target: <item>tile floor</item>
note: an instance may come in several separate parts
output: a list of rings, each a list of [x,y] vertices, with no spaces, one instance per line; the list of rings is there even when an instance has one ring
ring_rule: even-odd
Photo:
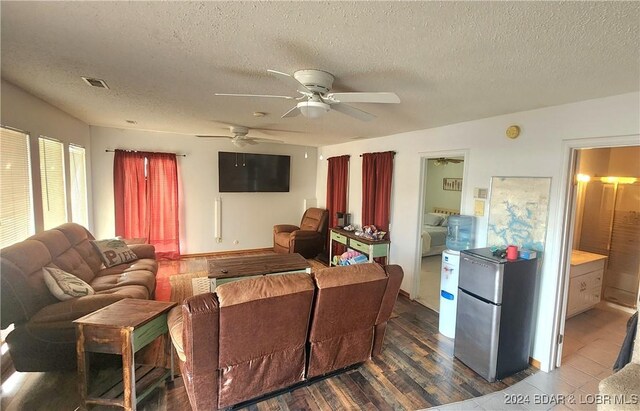
[[[562,366],[549,373],[539,372],[503,390],[491,394],[465,401],[432,408],[431,411],[479,410],[596,410],[594,395],[598,393],[598,382],[612,373],[611,368],[617,356],[626,331],[626,322],[631,314],[604,306],[592,309],[569,319],[566,324]],[[565,403],[560,403],[563,398]]]

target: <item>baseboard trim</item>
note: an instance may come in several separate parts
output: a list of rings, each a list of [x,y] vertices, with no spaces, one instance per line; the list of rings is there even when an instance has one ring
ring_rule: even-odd
[[[541,362],[531,357],[529,359],[529,364],[538,369],[541,369]]]
[[[234,250],[214,252],[199,253],[187,254],[182,254],[181,257],[184,258],[193,258],[212,257],[224,255],[233,256],[231,255],[245,254],[249,254],[259,252],[266,252],[273,251],[272,247],[266,248],[258,248],[252,249]]]
[[[399,290],[399,294],[409,299],[410,299],[410,294],[407,292],[401,289]]]

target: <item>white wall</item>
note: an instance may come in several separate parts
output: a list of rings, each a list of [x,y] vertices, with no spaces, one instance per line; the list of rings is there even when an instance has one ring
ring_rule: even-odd
[[[639,134],[640,110],[638,92],[623,95],[511,114],[419,131],[322,147],[318,150],[325,158],[338,155],[350,154],[349,210],[355,223],[359,223],[361,215],[361,153],[391,150],[396,151],[391,206],[391,242],[390,261],[403,267],[406,274],[401,287],[414,295],[413,285],[419,254],[419,194],[421,158],[428,153],[466,150],[462,213],[473,214],[473,187],[489,187],[491,176],[539,176],[552,177],[548,230],[537,311],[536,329],[533,344],[532,356],[540,361],[543,370],[549,370],[553,336],[555,305],[559,272],[560,246],[559,241],[562,222],[561,198],[562,174],[567,166],[563,157],[563,140],[634,135]],[[318,163],[317,190],[318,204],[325,204],[327,165],[326,160]],[[487,215],[477,220],[477,247],[485,246],[487,234]],[[506,127],[517,123],[522,129],[521,136],[513,141],[505,137]]]
[[[117,148],[149,151],[182,153],[188,156],[178,158],[181,203],[180,230],[181,252],[187,254],[268,247],[272,246],[272,230],[274,224],[299,224],[303,212],[304,200],[315,198],[317,149],[301,146],[278,144],[261,144],[240,149],[232,145],[228,140],[204,139],[188,135],[119,129],[91,126],[93,181],[93,197],[96,238],[113,237],[115,226],[113,191],[113,153],[104,150]],[[291,155],[290,193],[218,193],[218,151],[223,151]],[[222,197],[222,243],[216,243],[214,239],[214,201],[217,196]],[[305,160],[305,150],[309,155]]]
[[[427,160],[427,170],[425,188],[424,213],[432,212],[434,207],[445,208],[457,210],[460,208],[461,195],[460,191],[443,190],[443,178],[463,178],[464,163],[449,163],[445,165],[435,165],[435,160]]]
[[[92,230],[92,218],[91,187],[90,138],[89,126],[83,122],[2,79],[1,86],[1,124],[27,132],[30,136],[31,164],[33,184],[33,195],[36,231],[41,231],[43,227],[42,212],[42,203],[38,138],[44,136],[57,139],[65,144],[65,166],[67,193],[70,193],[69,162],[68,148],[69,142],[86,148],[89,226],[89,230]],[[71,206],[69,201],[67,207],[67,216],[71,217]]]

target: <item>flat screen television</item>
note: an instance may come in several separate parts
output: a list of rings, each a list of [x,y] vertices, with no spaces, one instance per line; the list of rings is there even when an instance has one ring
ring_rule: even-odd
[[[226,152],[219,151],[218,156],[219,182],[219,192],[289,192],[290,182],[290,156]]]

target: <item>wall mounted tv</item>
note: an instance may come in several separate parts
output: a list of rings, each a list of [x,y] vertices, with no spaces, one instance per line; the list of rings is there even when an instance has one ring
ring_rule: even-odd
[[[289,192],[290,180],[290,156],[226,152],[219,151],[218,155],[219,183],[219,192]]]

